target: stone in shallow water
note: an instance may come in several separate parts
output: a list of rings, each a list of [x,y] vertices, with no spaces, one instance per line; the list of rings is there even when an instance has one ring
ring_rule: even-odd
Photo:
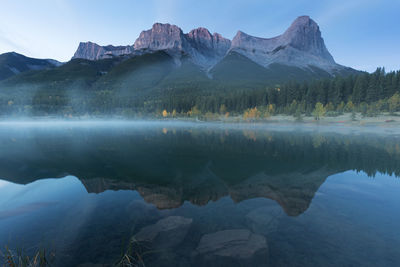
[[[248,226],[253,232],[263,234],[267,234],[276,231],[278,226],[278,220],[283,214],[282,208],[278,206],[269,206],[265,207],[258,208],[248,213],[245,218]]]
[[[135,239],[140,242],[150,242],[153,248],[164,248],[162,249],[172,248],[176,246],[182,242],[187,234],[188,231],[193,220],[189,218],[185,218],[180,216],[170,216],[160,220],[155,224],[144,227],[139,233],[135,235]]]
[[[226,230],[204,235],[201,239],[198,246],[193,254],[195,264],[211,266],[232,266],[238,264],[248,266],[266,266],[268,259],[268,249],[267,242],[264,236],[253,233],[246,229],[235,229],[231,230]]]

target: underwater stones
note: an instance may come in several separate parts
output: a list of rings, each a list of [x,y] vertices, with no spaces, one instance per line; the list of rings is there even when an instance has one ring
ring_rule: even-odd
[[[141,242],[150,242],[153,248],[172,248],[176,246],[182,242],[186,236],[191,224],[193,220],[189,218],[185,218],[180,216],[170,216],[160,220],[156,223],[145,227],[137,234],[135,236],[136,241]]]
[[[208,266],[229,266],[229,264],[243,264],[247,266],[265,266],[268,259],[268,249],[267,242],[264,236],[257,234],[255,234],[246,229],[231,229],[203,235],[193,255],[194,261],[202,263]]]

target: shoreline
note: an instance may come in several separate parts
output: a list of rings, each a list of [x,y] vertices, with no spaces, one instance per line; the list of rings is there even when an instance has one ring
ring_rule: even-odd
[[[0,120],[0,131],[6,131],[14,129],[28,130],[32,129],[45,130],[84,129],[102,130],[124,128],[136,129],[154,127],[159,128],[163,134],[169,134],[177,129],[221,130],[248,131],[279,131],[284,132],[293,131],[301,133],[341,134],[345,135],[358,134],[382,134],[388,136],[400,136],[400,117],[396,116],[381,116],[370,118],[363,118],[357,121],[351,121],[351,114],[346,114],[336,117],[324,117],[319,121],[315,121],[313,117],[305,117],[303,121],[298,123],[293,116],[283,116],[285,115],[272,116],[267,119],[263,119],[251,121],[238,120],[238,117],[232,117],[222,120],[202,121],[195,118],[185,118],[141,119],[128,119],[120,117],[106,118],[75,118],[63,119],[52,117],[20,118],[17,120]],[[385,122],[388,120],[395,120],[391,122]]]
[[[236,116],[226,117],[219,115],[212,118],[194,117],[167,117],[163,118],[159,117],[135,117],[113,116],[85,116],[69,117],[47,116],[23,117],[0,117],[0,124],[9,123],[18,123],[65,122],[134,122],[179,122],[204,123],[214,123],[245,124],[285,124],[308,125],[341,125],[364,126],[379,126],[383,125],[390,126],[400,126],[400,115],[396,115],[384,114],[373,117],[363,117],[360,113],[356,113],[356,117],[353,121],[351,113],[345,113],[345,114],[333,117],[321,117],[320,120],[316,120],[313,116],[302,116],[301,121],[290,115],[273,115],[267,118],[243,119],[243,116]]]

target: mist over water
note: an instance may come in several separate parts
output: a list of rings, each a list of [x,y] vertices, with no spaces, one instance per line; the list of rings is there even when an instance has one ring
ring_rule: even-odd
[[[75,266],[81,264],[115,264],[128,249],[130,240],[138,240],[132,246],[141,253],[145,266],[230,266],[235,265],[258,266],[328,266],[349,265],[395,266],[400,264],[400,237],[397,230],[400,182],[400,136],[396,127],[317,126],[286,124],[248,124],[200,123],[165,121],[123,121],[119,120],[97,121],[39,121],[0,121],[0,246],[7,245],[14,249],[24,247],[31,255],[41,247],[56,251],[56,266]]]

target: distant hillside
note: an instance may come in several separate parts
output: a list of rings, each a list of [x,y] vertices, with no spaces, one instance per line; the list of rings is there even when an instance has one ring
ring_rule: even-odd
[[[52,68],[62,64],[54,60],[42,59],[37,59],[31,58],[12,52],[9,53],[1,54],[0,57],[0,81],[21,73],[33,70],[39,70]]]
[[[267,84],[272,85],[288,81],[304,81],[313,79],[333,77],[329,73],[316,67],[312,67],[304,69],[302,68],[275,63],[271,64],[266,68],[252,61],[246,57],[236,52],[232,51],[220,62],[213,68],[210,72],[215,80],[245,85],[257,83],[261,85]]]
[[[252,61],[246,57],[236,52],[230,52],[210,70],[206,71],[194,63],[189,56],[181,56],[178,62],[168,51],[163,50],[132,57],[115,57],[98,60],[74,59],[56,68],[47,68],[18,75],[0,83],[0,88],[17,88],[22,86],[31,85],[45,89],[50,89],[54,87],[58,89],[67,89],[72,84],[79,84],[84,89],[116,89],[120,91],[129,91],[133,93],[146,88],[149,95],[161,88],[173,88],[177,86],[204,87],[208,88],[222,86],[255,88],[282,83],[289,81],[304,81],[321,78],[328,78],[333,76],[324,70],[311,66],[307,68],[302,68],[275,63],[264,67]],[[357,74],[357,71],[343,69],[342,75]]]

